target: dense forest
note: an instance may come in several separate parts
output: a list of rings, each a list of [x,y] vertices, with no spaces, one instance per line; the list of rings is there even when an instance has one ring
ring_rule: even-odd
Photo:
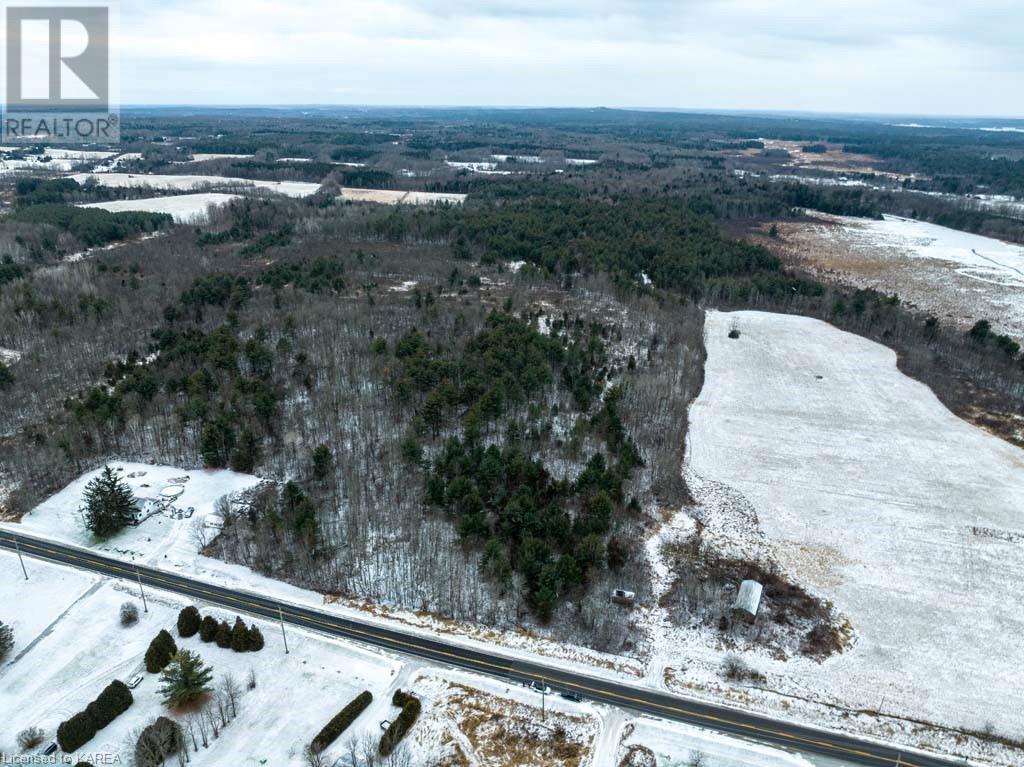
[[[0,358],[0,480],[7,514],[19,515],[87,469],[113,457],[235,469],[270,479],[239,509],[224,508],[224,531],[214,539],[195,531],[206,551],[311,589],[496,626],[533,625],[552,634],[616,652],[638,652],[642,638],[625,611],[608,610],[608,591],[626,587],[644,599],[651,585],[642,543],[663,512],[691,502],[681,474],[688,404],[702,387],[704,309],[753,308],[814,316],[892,347],[906,372],[925,382],[956,412],[984,419],[993,428],[1022,412],[1024,368],[1019,342],[983,321],[967,329],[921,312],[894,295],[844,286],[793,269],[767,248],[741,236],[747,227],[800,219],[806,209],[873,219],[891,211],[967,230],[1024,239],[1021,221],[1007,213],[930,193],[1015,192],[1024,155],[1021,139],[958,128],[909,136],[896,128],[829,120],[685,115],[545,112],[274,115],[256,111],[228,115],[127,113],[124,128],[127,172],[218,174],[255,179],[323,182],[321,193],[297,199],[251,194],[215,211],[202,224],[176,225],[165,214],[111,213],[77,204],[139,197],[142,191],[54,177],[8,179],[0,231],[0,350],[14,352]],[[914,181],[875,188],[772,180],[792,153],[764,148],[769,138],[793,141],[810,157],[873,156],[879,172],[920,173]],[[335,191],[346,186],[469,193],[463,206],[387,206],[338,200]],[[445,161],[481,162],[483,157],[501,172],[476,174]],[[954,163],[933,168],[935,147],[951,148]],[[252,157],[191,157],[211,152]]]

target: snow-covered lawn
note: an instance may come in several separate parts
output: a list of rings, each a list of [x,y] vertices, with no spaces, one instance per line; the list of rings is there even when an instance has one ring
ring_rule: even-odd
[[[1024,338],[1024,247],[915,220],[889,216],[880,221],[813,213],[817,221],[810,223],[783,223],[780,227],[784,248],[805,265],[826,275],[836,275],[856,285],[893,293],[942,319],[947,318],[967,327],[979,319],[987,319],[1002,331]]]
[[[0,554],[0,620],[13,628],[15,644],[5,664],[21,653],[74,602],[99,581],[99,577],[86,572],[51,564],[26,556],[23,561],[30,580],[25,580],[16,553],[3,550]],[[31,609],[15,609],[19,602],[25,599],[27,593],[31,593]]]
[[[1007,703],[1020,698],[1019,671],[1024,663],[1024,616],[1017,607],[1024,602],[1024,452],[950,414],[929,389],[898,372],[895,354],[886,348],[813,319],[757,312],[708,313],[706,326],[707,358],[705,387],[691,409],[687,467],[701,503],[713,507],[729,496],[726,511],[746,502],[757,516],[737,516],[735,534],[741,546],[758,539],[770,548],[790,579],[831,602],[850,620],[857,635],[853,647],[823,663],[803,659],[784,662],[754,654],[751,662],[769,676],[768,687],[795,699],[774,698],[778,707],[800,709],[799,698],[979,730],[991,724],[997,732],[1019,738],[1024,731],[1024,707]],[[667,665],[679,670],[677,686],[689,687],[721,661],[722,651],[707,640],[678,638]],[[771,705],[773,694],[748,693],[755,700]],[[732,327],[741,331],[738,339],[727,338]],[[744,520],[760,530],[741,529]]]
[[[314,194],[321,186],[315,183],[288,181],[268,181],[216,176],[109,173],[90,174],[84,173],[70,176],[81,185],[91,178],[102,186],[147,188],[157,190],[194,191],[216,188],[245,189],[249,188],[269,191],[291,197],[304,197]]]
[[[81,204],[81,207],[94,207],[114,212],[139,211],[171,214],[175,222],[188,224],[203,223],[209,219],[209,207],[224,205],[234,199],[238,199],[239,195],[219,193],[196,193],[171,196]]]
[[[160,592],[148,591],[149,613],[142,613],[137,591],[108,582],[70,608],[54,629],[18,661],[0,671],[0,721],[4,722],[0,748],[10,747],[16,733],[28,726],[41,726],[52,739],[60,722],[86,706],[113,678],[127,682],[137,672],[145,677],[133,693],[133,705],[83,747],[82,752],[130,755],[135,733],[167,711],[159,696],[159,676],[144,673],[143,658],[147,645],[162,627],[172,633],[179,647],[196,651],[214,671],[214,684],[230,673],[243,687],[237,718],[225,727],[218,738],[196,756],[198,764],[231,767],[238,765],[302,765],[302,748],[330,718],[362,690],[370,689],[376,697],[386,695],[402,664],[354,645],[328,640],[312,633],[289,629],[289,654],[285,654],[277,625],[258,620],[267,645],[259,653],[239,653],[201,642],[197,636],[183,640],[174,629],[177,613],[187,602]],[[51,595],[34,580],[16,585],[18,602],[24,608]],[[140,607],[140,622],[125,629],[118,622],[118,607],[127,600]],[[200,603],[200,611],[231,621],[235,616],[225,611],[207,609]],[[377,731],[376,722],[364,717],[356,727]],[[246,684],[250,669],[256,674],[256,687],[250,691]]]
[[[165,560],[173,562],[190,562],[198,556],[196,538],[203,525],[208,526],[207,539],[212,538],[216,531],[217,520],[213,507],[220,497],[233,494],[258,484],[258,478],[225,470],[200,470],[184,471],[171,467],[125,462],[114,462],[110,464],[141,501],[154,501],[161,498],[161,493],[171,487],[183,487],[183,491],[172,500],[173,508],[187,513],[189,508],[194,509],[190,518],[174,519],[168,512],[154,514],[136,527],[128,527],[105,543],[98,543],[86,528],[79,511],[85,486],[101,471],[101,467],[87,473],[38,506],[13,529],[94,549],[134,560],[145,560],[161,566]]]

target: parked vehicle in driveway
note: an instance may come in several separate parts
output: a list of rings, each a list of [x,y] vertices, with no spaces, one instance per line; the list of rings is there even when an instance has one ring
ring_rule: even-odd
[[[143,675],[139,674],[136,674],[128,680],[127,684],[127,688],[134,689],[139,686],[139,685],[143,679]]]
[[[57,751],[59,747],[57,743],[52,741],[44,747],[38,754],[44,756],[49,756],[53,754]]]

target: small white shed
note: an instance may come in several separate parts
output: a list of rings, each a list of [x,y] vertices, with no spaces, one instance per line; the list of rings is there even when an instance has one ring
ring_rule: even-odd
[[[753,621],[756,617],[763,589],[762,584],[753,580],[745,580],[741,583],[733,608],[734,612],[738,617],[748,621]]]

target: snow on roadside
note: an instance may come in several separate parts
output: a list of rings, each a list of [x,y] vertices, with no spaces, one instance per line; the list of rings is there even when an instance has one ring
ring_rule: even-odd
[[[687,725],[648,718],[638,718],[630,721],[625,727],[619,752],[614,764],[632,766],[646,763],[634,757],[634,761],[623,761],[631,751],[647,752],[653,756],[654,761],[651,767],[672,767],[689,763],[694,759],[703,756],[705,764],[717,767],[811,767],[811,762],[800,756]]]

